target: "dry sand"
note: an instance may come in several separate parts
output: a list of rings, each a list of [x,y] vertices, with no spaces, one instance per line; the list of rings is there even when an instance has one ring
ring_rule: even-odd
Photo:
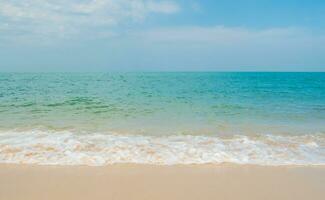
[[[2,165],[0,167],[0,200],[62,200],[67,199],[90,200],[177,200],[214,200],[218,199],[227,200],[235,199],[260,200],[301,200],[325,200],[325,167],[274,167],[252,166],[226,165],[169,166],[125,165],[117,165],[102,167],[70,167],[48,166]]]

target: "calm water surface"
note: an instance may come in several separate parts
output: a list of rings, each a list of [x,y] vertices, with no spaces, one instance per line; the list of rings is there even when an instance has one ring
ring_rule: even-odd
[[[81,164],[98,165],[123,162],[159,164],[190,163],[220,163],[224,162],[268,164],[325,164],[325,73],[35,73],[1,73],[0,81],[0,162],[15,162],[49,164]],[[38,152],[33,156],[26,156],[32,152]],[[150,156],[149,151],[155,152]]]

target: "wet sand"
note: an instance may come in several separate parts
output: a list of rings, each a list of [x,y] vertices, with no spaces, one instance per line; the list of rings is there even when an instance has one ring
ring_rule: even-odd
[[[301,200],[305,199],[320,200],[325,199],[325,167],[297,167],[287,166],[275,167],[232,165],[207,165],[173,166],[127,165],[116,165],[101,167],[75,167],[19,165],[12,165],[0,164],[0,200],[54,200],[73,199],[84,200],[88,199],[97,200],[206,200],[222,199],[227,200],[237,199],[252,200]]]

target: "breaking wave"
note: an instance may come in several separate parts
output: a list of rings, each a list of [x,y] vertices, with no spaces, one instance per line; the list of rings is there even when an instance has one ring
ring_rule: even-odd
[[[239,135],[228,137],[196,136],[183,135],[175,136],[147,136],[94,133],[88,134],[78,134],[71,131],[56,131],[30,130],[28,131],[2,131],[0,134],[0,163],[30,164],[51,165],[79,165],[100,166],[121,163],[130,163],[160,165],[193,164],[216,164],[227,163],[246,164],[269,165],[325,165],[325,135],[321,133],[312,135],[287,136],[279,135],[269,135],[249,136]]]

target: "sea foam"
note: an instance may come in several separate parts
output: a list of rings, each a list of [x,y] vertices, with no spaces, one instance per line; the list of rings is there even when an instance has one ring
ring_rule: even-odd
[[[216,164],[227,163],[246,164],[269,165],[325,165],[325,134],[290,136],[268,135],[252,136],[248,136],[240,135],[228,137],[196,136],[183,135],[177,136],[148,136],[105,134],[101,133],[81,134],[74,133],[73,131],[54,131],[30,130],[25,132],[17,131],[7,131],[0,133],[0,163],[32,164],[47,165],[77,165],[100,166],[121,163],[130,163],[160,165],[193,164]]]

